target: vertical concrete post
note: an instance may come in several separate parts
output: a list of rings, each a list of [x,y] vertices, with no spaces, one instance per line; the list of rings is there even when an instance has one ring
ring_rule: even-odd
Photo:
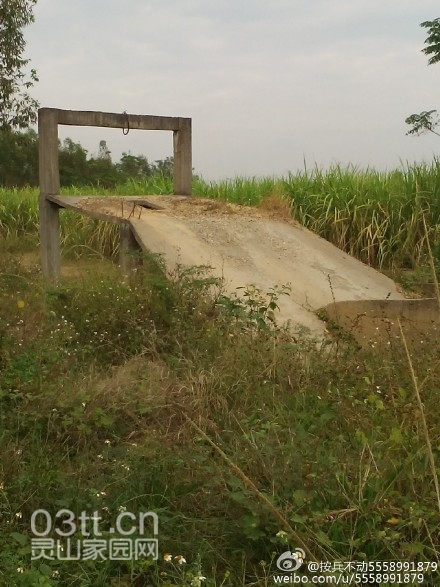
[[[40,184],[39,207],[40,239],[41,257],[43,273],[48,279],[54,283],[58,280],[60,269],[60,239],[59,216],[59,206],[48,200],[46,196],[59,194],[60,188],[58,157],[58,126],[57,113],[54,109],[41,108],[38,114],[39,154],[39,180]]]
[[[179,195],[191,195],[192,191],[192,142],[191,119],[185,118],[180,118],[179,130],[173,131],[174,163],[174,194]]]

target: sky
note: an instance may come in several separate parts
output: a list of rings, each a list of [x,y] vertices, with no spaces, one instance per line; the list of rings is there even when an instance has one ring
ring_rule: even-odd
[[[439,0],[129,0],[38,0],[34,11],[35,23],[25,29],[26,54],[40,79],[31,92],[41,106],[68,109],[191,117],[193,130],[193,167],[205,180],[261,176],[280,176],[316,165],[323,169],[335,163],[384,170],[415,162],[429,161],[440,152],[440,138],[435,136],[407,137],[406,116],[440,107],[440,64],[427,66],[427,58],[421,51],[428,33],[419,23],[440,17]],[[151,161],[172,156],[172,132],[132,131],[125,137],[120,129],[60,127],[59,138],[69,137],[79,142],[92,154],[97,153],[99,141],[105,139],[115,161],[124,153],[143,154]]]

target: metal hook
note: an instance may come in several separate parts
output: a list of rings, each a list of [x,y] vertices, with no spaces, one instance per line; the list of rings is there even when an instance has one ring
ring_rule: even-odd
[[[125,124],[122,130],[123,130],[123,134],[124,136],[128,135],[129,131],[130,131],[129,118],[129,117],[126,111],[122,112],[125,116]]]

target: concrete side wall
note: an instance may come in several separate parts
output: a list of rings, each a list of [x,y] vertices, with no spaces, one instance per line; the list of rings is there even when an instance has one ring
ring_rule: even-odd
[[[383,300],[349,301],[333,303],[328,305],[324,309],[329,319],[355,338],[361,345],[372,344],[386,344],[390,342],[400,340],[401,336],[398,321],[400,320],[407,342],[414,344],[428,344],[431,337],[440,335],[440,313],[437,299],[406,299],[404,300]]]

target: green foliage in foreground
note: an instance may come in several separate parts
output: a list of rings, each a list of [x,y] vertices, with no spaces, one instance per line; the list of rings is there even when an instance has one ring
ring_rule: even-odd
[[[309,169],[281,178],[239,178],[217,182],[208,182],[196,177],[193,182],[193,195],[225,200],[243,205],[262,205],[270,208],[276,201],[282,200],[293,218],[340,248],[368,264],[381,269],[416,268],[425,260],[427,249],[423,220],[425,216],[432,249],[436,258],[440,260],[440,161],[436,159],[430,164],[417,164],[404,166],[399,170],[380,172],[370,169],[363,170],[353,167],[332,166],[327,172],[317,168]],[[38,241],[37,191],[32,189],[14,190],[1,189],[0,194],[0,236],[8,237],[8,247],[22,246],[24,240],[35,245]],[[70,212],[61,212],[63,249],[77,255],[93,252],[99,255],[117,254],[116,229]],[[155,175],[143,181],[129,181],[110,190],[98,188],[78,187],[64,188],[61,193],[96,195],[109,194],[127,195],[172,194],[172,180],[162,175]]]
[[[259,292],[249,292],[246,303],[223,298],[220,284],[207,277],[203,270],[181,271],[170,281],[164,280],[159,263],[149,258],[130,285],[111,277],[110,265],[106,277],[97,277],[99,265],[92,264],[89,276],[67,280],[57,289],[47,289],[36,269],[22,267],[13,256],[4,254],[0,263],[0,585],[27,587],[38,585],[90,587],[161,585],[166,587],[198,585],[217,586],[272,585],[277,555],[297,547],[299,537],[317,560],[368,560],[438,561],[440,517],[427,446],[409,372],[399,340],[380,351],[365,351],[341,341],[335,348],[292,337],[255,314],[259,307],[266,316],[276,295],[264,307]],[[31,561],[30,521],[33,510],[45,508],[53,515],[60,509],[103,513],[102,529],[105,538],[119,511],[156,511],[159,516],[159,561]],[[425,353],[413,353],[414,368],[423,386],[423,400],[435,460],[440,450],[438,391],[440,385],[438,340],[423,341]],[[183,555],[187,564],[163,560],[164,554]],[[438,575],[427,574],[424,585],[438,585]],[[223,451],[225,459],[210,441]]]

